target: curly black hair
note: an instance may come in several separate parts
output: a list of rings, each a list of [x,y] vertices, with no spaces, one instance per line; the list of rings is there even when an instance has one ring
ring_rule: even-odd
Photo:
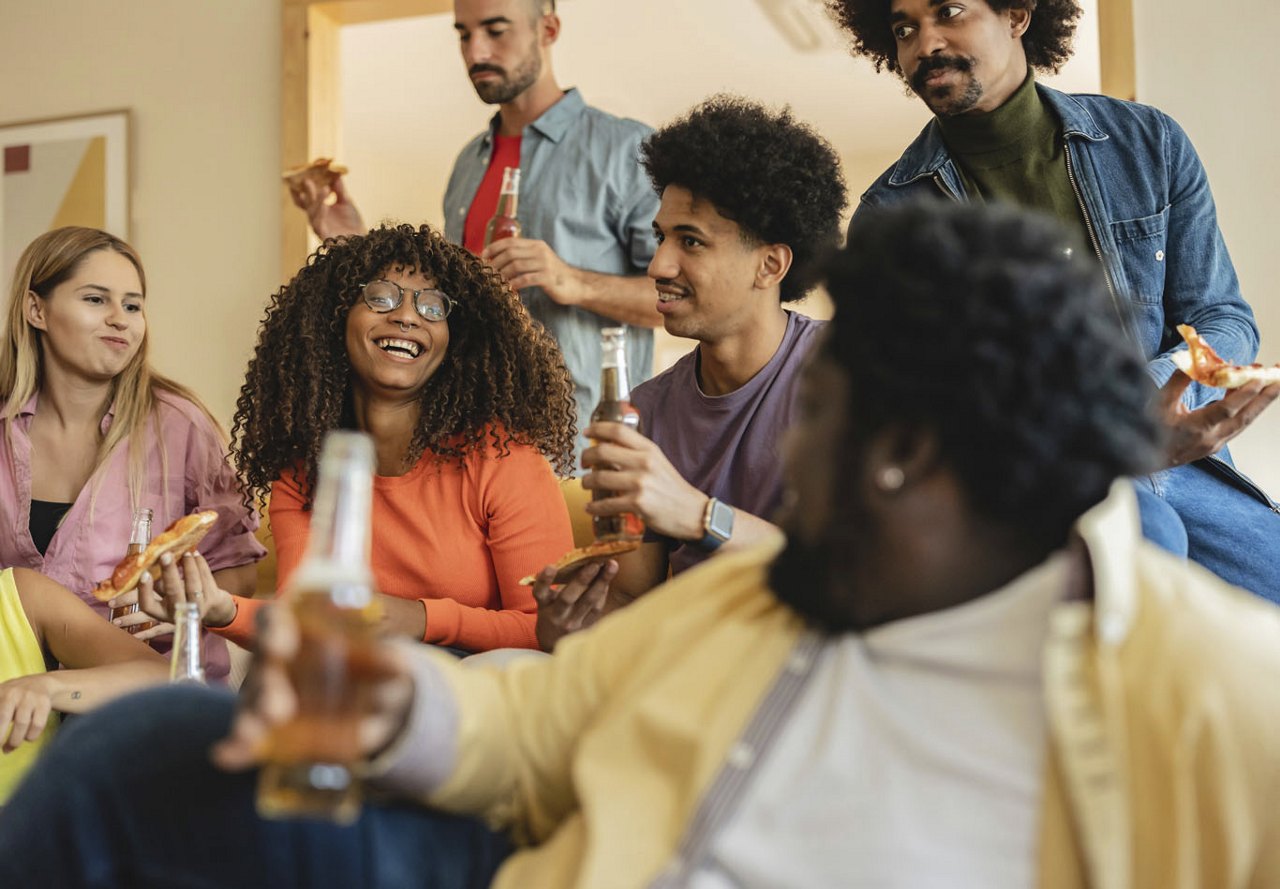
[[[1011,8],[1028,9],[1032,18],[1022,40],[1030,67],[1046,72],[1057,72],[1072,54],[1075,30],[1082,10],[1077,0],[983,0],[997,13]],[[900,74],[897,58],[897,48],[890,21],[891,0],[826,0],[828,10],[838,24],[852,34],[852,50],[854,55],[867,57],[879,71],[885,68]]]
[[[397,225],[372,229],[368,234],[325,241],[293,279],[272,297],[260,327],[257,346],[239,396],[232,431],[232,453],[249,498],[261,498],[285,470],[301,467],[304,490],[311,490],[323,437],[329,430],[354,427],[351,368],[345,342],[348,313],[361,298],[361,285],[393,267],[417,269],[453,298],[447,353],[421,395],[421,420],[404,460],[407,469],[428,450],[443,459],[463,459],[467,453],[491,443],[502,454],[513,441],[536,447],[563,476],[571,471],[576,422],[573,386],[558,346],[539,324],[533,322],[513,291],[493,269],[428,226]]]
[[[641,147],[642,163],[658,195],[672,183],[710,201],[721,215],[737,223],[749,242],[789,245],[793,254],[792,265],[781,286],[781,301],[788,302],[800,299],[818,283],[815,261],[839,242],[841,214],[847,204],[847,190],[836,151],[813,128],[794,119],[789,109],[774,112],[747,99],[719,94],[696,107],[688,114],[651,135]]]
[[[856,438],[863,441],[890,425],[933,431],[941,454],[968,494],[968,503],[980,514],[1022,530],[1039,542],[1060,545],[1076,517],[1101,500],[1116,477],[1148,473],[1158,467],[1165,429],[1149,407],[1154,388],[1141,354],[1124,332],[1095,261],[1079,252],[1067,254],[1068,234],[1055,220],[1006,206],[949,205],[931,201],[858,216],[846,248],[829,262],[826,283],[837,308],[824,351],[854,382],[848,408]]]

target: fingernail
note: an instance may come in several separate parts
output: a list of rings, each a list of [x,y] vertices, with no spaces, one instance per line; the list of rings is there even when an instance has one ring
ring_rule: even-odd
[[[154,579],[148,570],[143,572],[140,578],[140,581],[147,582],[153,582]]]
[[[161,564],[165,566],[172,564],[172,557],[170,553],[164,553],[160,559]]]

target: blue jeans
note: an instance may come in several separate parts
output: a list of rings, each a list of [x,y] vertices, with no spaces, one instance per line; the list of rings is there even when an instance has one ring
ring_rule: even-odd
[[[1169,469],[1141,479],[1137,483],[1144,535],[1168,549],[1176,550],[1177,530],[1173,523],[1180,521],[1185,542],[1185,555],[1225,580],[1271,601],[1280,603],[1280,514],[1259,499],[1218,475],[1207,461],[1198,462]]]
[[[440,887],[446,889],[487,886],[510,850],[508,841],[476,820],[444,815],[410,804],[367,805],[358,821],[347,828],[314,821],[267,821],[254,812],[255,773],[228,775],[209,764],[209,746],[227,733],[235,699],[224,691],[172,686],[133,695],[78,720],[61,733],[0,814],[0,886],[97,887],[197,889],[271,887]]]

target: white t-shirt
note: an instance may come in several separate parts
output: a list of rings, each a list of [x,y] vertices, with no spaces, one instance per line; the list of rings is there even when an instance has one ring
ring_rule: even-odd
[[[708,861],[693,873],[690,885],[699,889],[735,887],[889,887],[893,889],[1013,889],[1034,886],[1046,727],[1040,665],[1052,608],[1065,595],[1068,558],[1059,553],[1001,590],[955,608],[894,622],[862,635],[847,634],[825,644],[812,674],[782,730],[758,766],[737,810],[710,844]]]

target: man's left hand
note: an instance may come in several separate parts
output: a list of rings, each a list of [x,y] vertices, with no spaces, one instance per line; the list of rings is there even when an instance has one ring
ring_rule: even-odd
[[[483,250],[480,256],[500,273],[515,290],[538,286],[556,303],[568,306],[576,305],[581,302],[581,281],[577,270],[563,261],[545,241],[525,238],[505,238],[493,242]]]
[[[614,492],[614,496],[589,502],[587,510],[593,517],[635,512],[655,533],[681,540],[700,540],[703,536],[702,517],[709,497],[688,483],[673,466],[656,444],[635,430],[620,423],[602,422],[592,424],[584,432],[595,443],[582,454],[582,465],[591,471],[582,479],[584,489]]]
[[[1176,371],[1156,396],[1159,413],[1171,431],[1167,460],[1170,467],[1185,464],[1215,453],[1246,428],[1280,395],[1280,383],[1264,386],[1256,381],[1227,392],[1223,398],[1195,410],[1189,410],[1180,398],[1192,380],[1180,371]]]

